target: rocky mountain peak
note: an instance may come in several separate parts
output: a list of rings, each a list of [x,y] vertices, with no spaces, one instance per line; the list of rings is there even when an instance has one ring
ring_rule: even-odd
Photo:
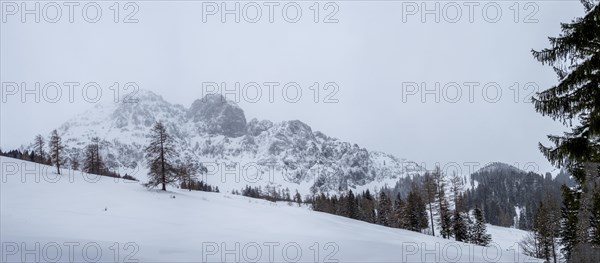
[[[243,110],[238,105],[222,96],[223,95],[206,95],[204,98],[194,101],[188,111],[187,116],[191,121],[199,125],[201,129],[210,134],[220,134],[229,137],[239,137],[246,134],[246,118]]]
[[[182,156],[195,156],[195,162],[235,164],[230,169],[238,169],[238,173],[250,173],[250,177],[257,173],[261,179],[255,185],[296,189],[302,194],[321,191],[338,191],[342,189],[365,189],[380,185],[383,180],[391,181],[416,172],[407,170],[397,158],[381,152],[372,152],[351,143],[342,141],[313,130],[310,126],[299,120],[284,121],[275,123],[268,120],[253,119],[247,123],[244,112],[237,104],[219,95],[211,95],[194,101],[190,108],[170,103],[151,91],[140,90],[133,98],[138,100],[128,103],[123,102],[100,104],[63,124],[59,129],[66,145],[65,152],[69,159],[81,160],[85,148],[93,137],[100,137],[101,148],[107,167],[122,173],[137,174],[143,179],[147,168],[144,152],[150,130],[155,121],[163,121],[176,143],[176,151]],[[222,180],[221,175],[230,173],[224,172],[206,178],[206,182],[227,191],[238,190],[251,182],[238,179]],[[257,165],[260,170],[245,169],[249,166]]]

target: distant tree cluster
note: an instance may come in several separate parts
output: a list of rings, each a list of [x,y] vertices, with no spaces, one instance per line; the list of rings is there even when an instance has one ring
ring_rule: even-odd
[[[486,221],[492,224],[507,227],[513,226],[520,229],[529,230],[533,229],[533,224],[539,204],[545,197],[550,202],[557,204],[561,203],[560,190],[562,182],[555,180],[548,174],[544,176],[531,172],[526,172],[509,167],[505,167],[491,170],[475,172],[471,176],[471,183],[478,182],[477,187],[469,189],[464,192],[465,204],[468,208],[480,207],[486,211]],[[519,212],[514,208],[519,207]]]
[[[128,180],[138,181],[135,177],[125,174],[127,175],[122,176],[118,173],[108,168],[100,152],[101,147],[100,138],[96,137],[92,137],[90,143],[85,147],[82,167],[82,171],[87,173],[92,174],[116,178],[120,178]],[[78,168],[80,166],[79,161],[77,157],[71,159],[71,165],[72,169]]]
[[[220,191],[217,185],[214,187],[201,181],[199,181],[193,180],[195,181],[191,181],[191,183],[185,182],[181,182],[180,186],[182,190],[183,189],[187,189],[191,191],[194,190],[196,191],[213,192],[219,193]]]
[[[12,150],[5,152],[0,151],[0,155],[12,158],[29,161],[41,164],[48,165],[52,165],[53,161],[51,155],[47,154],[46,147],[46,141],[42,135],[36,135],[33,142],[31,146],[31,150]],[[58,150],[62,150],[62,144],[54,145],[51,143],[48,147],[59,146]],[[58,166],[57,171],[60,175],[60,170]],[[56,152],[52,151],[53,155],[56,155]],[[59,158],[62,156],[57,156],[54,158]]]
[[[22,160],[39,163],[39,162],[35,161],[40,159],[39,158],[35,153],[35,151],[21,150],[20,150],[14,149],[16,150],[5,151],[7,152],[0,151],[0,156],[3,156],[16,159]],[[45,160],[45,161],[41,162],[41,164],[50,165],[49,161]]]
[[[80,170],[86,173],[123,179],[137,181],[135,177],[127,174],[123,176],[107,168],[100,153],[100,139],[96,137],[92,138],[90,144],[86,146],[83,164],[81,164],[77,153],[70,158],[64,153],[65,146],[62,142],[62,139],[57,130],[53,130],[50,135],[47,141],[42,135],[36,135],[31,146],[31,150],[13,150],[6,152],[0,151],[0,156],[4,156],[17,159],[29,161],[41,164],[55,166],[57,174],[61,174],[61,169],[68,164],[70,169],[75,171]]]
[[[415,176],[418,180],[412,179],[409,192],[403,197],[398,191],[395,195],[393,190],[384,187],[374,196],[368,189],[356,195],[352,190],[340,195],[327,195],[323,193],[316,195],[312,198],[312,204],[313,210],[333,214],[389,227],[405,229],[413,231],[435,235],[433,218],[435,214],[441,237],[448,239],[453,238],[458,241],[471,243],[484,246],[488,245],[491,241],[491,236],[487,233],[483,211],[478,208],[474,208],[472,217],[464,207],[461,181],[459,176],[453,176],[450,185],[446,185],[445,175],[438,169],[423,176]],[[445,191],[449,186],[455,195],[453,199],[454,209],[452,209]]]
[[[292,197],[288,188],[282,189],[277,190],[277,188],[268,186],[263,189],[261,186],[253,187],[247,186],[240,191],[232,191],[232,194],[235,194],[249,197],[254,198],[267,200],[272,202],[283,201],[292,202],[296,202],[299,206],[303,202],[300,194],[299,194],[297,190],[293,197]]]

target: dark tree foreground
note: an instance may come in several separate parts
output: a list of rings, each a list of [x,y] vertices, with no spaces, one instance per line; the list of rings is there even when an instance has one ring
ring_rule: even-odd
[[[550,47],[539,51],[532,51],[534,57],[543,64],[552,66],[558,77],[558,84],[536,95],[533,100],[536,111],[559,121],[568,126],[571,130],[561,135],[549,135],[552,146],[539,145],[540,150],[552,164],[561,167],[566,167],[576,180],[576,187],[563,187],[562,191],[564,200],[562,210],[561,240],[566,257],[569,261],[586,262],[600,262],[599,243],[596,219],[600,212],[594,193],[598,193],[600,165],[600,6],[598,0],[581,0],[586,13],[583,17],[575,19],[571,22],[561,24],[562,33],[557,37],[549,37]]]

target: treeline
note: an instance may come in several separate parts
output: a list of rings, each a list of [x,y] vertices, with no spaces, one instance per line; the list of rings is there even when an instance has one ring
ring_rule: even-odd
[[[314,196],[312,202],[313,210],[333,214],[389,227],[405,229],[417,232],[430,234],[435,236],[436,225],[439,229],[439,236],[448,239],[452,238],[458,241],[487,246],[491,241],[491,237],[486,230],[484,214],[481,209],[475,208],[471,214],[464,206],[462,191],[462,178],[454,174],[447,184],[446,176],[437,167],[432,173],[427,173],[423,176],[413,176],[409,191],[404,195],[397,189],[382,188],[375,196],[368,190],[362,192],[355,195],[352,190],[339,195],[327,195],[323,193]],[[446,194],[448,188],[452,192],[450,200]]]
[[[486,211],[486,221],[492,224],[507,227],[514,227],[525,230],[532,230],[538,206],[545,199],[546,203],[560,204],[561,200],[561,193],[560,188],[564,180],[553,180],[549,173],[544,176],[531,172],[526,172],[505,164],[495,164],[493,169],[489,169],[476,172],[471,175],[471,184],[478,183],[477,187],[467,190],[464,194],[467,208],[480,207]],[[517,207],[518,211],[514,208]]]
[[[157,122],[151,131],[151,142],[145,149],[146,157],[150,171],[150,181],[144,186],[153,187],[163,183],[163,190],[167,189],[165,185],[179,183],[179,187],[183,189],[212,192],[219,192],[219,189],[197,179],[198,175],[207,172],[207,168],[198,162],[191,156],[187,155],[178,160],[172,139],[161,122]],[[101,140],[97,137],[91,138],[90,142],[83,150],[83,158],[78,154],[82,151],[75,149],[70,157],[65,154],[65,146],[57,130],[53,130],[47,140],[41,135],[37,135],[28,150],[13,150],[6,152],[0,151],[0,156],[4,156],[57,167],[57,174],[61,174],[61,168],[68,167],[72,170],[98,175],[137,181],[139,180],[128,174],[122,175],[108,168],[101,152]]]
[[[268,186],[263,189],[261,186],[253,187],[247,186],[240,191],[236,190],[232,190],[232,194],[236,195],[240,195],[253,198],[262,199],[273,202],[281,201],[290,202],[296,202],[300,206],[303,202],[302,198],[297,189],[293,197],[291,196],[289,188],[281,189],[277,190],[277,188]]]
[[[209,192],[214,192],[219,193],[220,191],[218,187],[219,186],[214,187],[202,181],[192,181],[190,182],[181,182],[180,187],[182,189],[187,189],[191,191],[191,190]]]
[[[57,170],[57,174],[61,174],[61,168],[68,167],[72,170],[85,172],[91,174],[116,178],[138,181],[136,178],[128,174],[122,175],[117,172],[113,171],[107,167],[100,153],[100,141],[98,137],[92,138],[89,144],[85,147],[83,159],[79,159],[77,154],[72,157],[68,157],[64,152],[65,147],[57,130],[53,130],[50,135],[47,141],[42,135],[38,134],[29,148],[32,150],[13,150],[6,152],[0,151],[0,155],[12,158],[29,161],[41,164],[55,166]]]

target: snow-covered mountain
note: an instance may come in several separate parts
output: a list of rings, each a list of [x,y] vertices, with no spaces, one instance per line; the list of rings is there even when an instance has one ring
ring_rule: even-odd
[[[218,94],[195,100],[189,108],[167,102],[160,96],[149,91],[139,91],[134,103],[116,103],[100,104],[66,122],[58,128],[66,145],[66,151],[70,158],[81,158],[83,150],[93,137],[99,137],[108,168],[133,175],[142,180],[147,179],[143,148],[149,143],[147,137],[154,122],[161,120],[166,124],[170,133],[175,139],[179,156],[189,156],[205,165],[209,172],[201,178],[210,184],[219,186],[222,192],[240,189],[246,185],[278,187],[298,190],[303,195],[319,191],[332,192],[354,188],[376,187],[414,173],[420,173],[422,169],[415,163],[385,153],[367,150],[349,142],[344,142],[314,130],[308,125],[298,120],[275,123],[265,120],[253,119],[247,122],[243,109]]]

